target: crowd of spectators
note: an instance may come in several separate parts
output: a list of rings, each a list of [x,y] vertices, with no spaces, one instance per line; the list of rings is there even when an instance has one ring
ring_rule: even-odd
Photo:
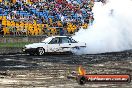
[[[48,24],[49,27],[56,27],[54,28],[60,27],[60,28],[62,32],[60,33],[66,33],[65,34],[69,33],[67,29],[68,29],[68,24],[71,24],[73,27],[75,24],[74,31],[70,32],[72,34],[76,31],[78,31],[81,26],[85,24],[87,24],[87,26],[92,24],[94,19],[93,16],[92,9],[94,5],[94,0],[44,0],[27,3],[26,0],[17,0],[16,3],[12,3],[11,1],[7,1],[3,0],[0,4],[0,16],[6,16],[6,19],[9,20],[14,20],[15,22],[19,22],[21,21],[25,23],[29,22],[33,24],[34,24],[35,21],[38,24]],[[42,28],[42,30],[47,30],[44,28]],[[64,31],[65,29],[65,32]]]

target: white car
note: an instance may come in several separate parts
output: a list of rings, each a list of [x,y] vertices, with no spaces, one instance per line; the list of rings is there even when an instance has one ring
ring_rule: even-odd
[[[86,47],[86,43],[84,43],[78,42],[73,39],[71,38],[73,37],[63,36],[51,36],[53,37],[49,37],[47,38],[43,41],[39,43],[35,43],[27,45],[25,45],[24,49],[23,47],[23,52],[27,53],[31,55],[36,55],[34,54],[40,55],[44,55],[45,53],[60,52],[72,52],[74,48],[75,49],[78,49]]]

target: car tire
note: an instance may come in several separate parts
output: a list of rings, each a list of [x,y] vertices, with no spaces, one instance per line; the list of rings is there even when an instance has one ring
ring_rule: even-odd
[[[41,47],[40,47],[38,48],[37,49],[37,55],[41,56],[45,54],[45,49]]]

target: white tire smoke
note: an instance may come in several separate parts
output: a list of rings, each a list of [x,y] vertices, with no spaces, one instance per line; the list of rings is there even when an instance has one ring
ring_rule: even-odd
[[[93,9],[94,15],[95,20],[92,26],[91,26],[86,30],[82,29],[73,36],[73,38],[77,40],[82,42],[86,42],[87,44],[87,48],[79,51],[78,53],[81,54],[90,54],[101,53],[110,52],[121,51],[125,50],[132,49],[132,0],[109,0],[105,5],[100,2],[96,2]]]

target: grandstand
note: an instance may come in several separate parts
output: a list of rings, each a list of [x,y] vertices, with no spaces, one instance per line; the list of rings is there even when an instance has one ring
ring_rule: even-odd
[[[94,19],[93,17],[92,8],[94,4],[94,0],[0,0],[0,35],[4,36],[6,35],[21,36],[29,36],[48,35],[48,36],[55,35],[62,35],[73,34],[78,31],[82,26],[83,29],[87,29],[90,23],[91,24],[92,23]]]

